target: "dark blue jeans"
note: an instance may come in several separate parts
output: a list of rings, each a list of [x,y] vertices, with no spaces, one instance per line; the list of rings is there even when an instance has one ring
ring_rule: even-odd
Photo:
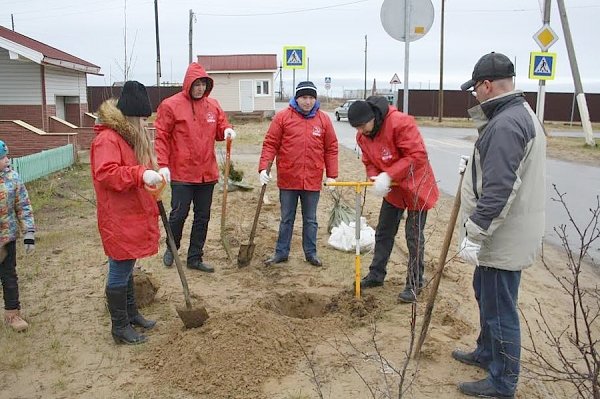
[[[190,206],[193,202],[193,221],[187,258],[188,263],[203,262],[203,248],[206,240],[215,183],[199,184],[186,184],[174,182],[170,185],[172,190],[171,207],[172,209],[169,216],[169,223],[172,230],[176,247],[179,249],[185,221],[189,213]]]
[[[369,278],[374,280],[383,282],[387,273],[387,265],[393,248],[396,235],[405,210],[394,206],[384,199],[380,209],[378,224],[376,229],[374,255],[369,272]],[[416,211],[408,210],[405,225],[405,237],[409,253],[406,281],[406,286],[413,289],[422,287],[424,276],[424,244],[425,242],[424,231],[427,215],[427,211]]]
[[[0,279],[2,284],[5,309],[10,310],[20,309],[19,296],[18,279],[16,271],[16,241],[12,241],[5,244],[5,249],[7,250],[7,254],[4,260],[0,264]]]
[[[133,273],[133,268],[137,259],[121,260],[115,260],[109,257],[109,266],[107,284],[107,288],[113,288],[124,287],[128,285],[129,280]]]
[[[306,258],[317,257],[317,252],[316,243],[318,226],[316,213],[320,195],[320,191],[292,190],[288,190],[280,189],[281,219],[279,229],[278,239],[276,245],[275,256],[281,258],[289,257],[290,247],[298,200],[300,200],[301,206],[303,224],[302,233],[302,246]]]
[[[521,346],[519,317],[517,307],[521,272],[503,270],[490,267],[481,266],[475,268],[473,279],[473,286],[480,313],[480,333],[477,340],[476,357],[481,363],[488,366],[488,378],[499,393],[509,396],[515,393],[520,369],[520,356]]]

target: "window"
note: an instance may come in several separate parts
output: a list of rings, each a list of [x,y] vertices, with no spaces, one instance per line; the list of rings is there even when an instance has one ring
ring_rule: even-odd
[[[256,83],[256,95],[259,96],[265,96],[270,94],[269,85],[269,80],[257,80]]]

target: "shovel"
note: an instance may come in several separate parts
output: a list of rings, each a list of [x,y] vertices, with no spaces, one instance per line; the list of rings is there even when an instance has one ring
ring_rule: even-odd
[[[167,238],[169,246],[174,258],[179,276],[182,284],[185,301],[185,307],[176,307],[176,311],[183,322],[186,328],[194,328],[202,326],[209,316],[204,306],[193,308],[191,302],[188,284],[173,236],[172,232],[161,197],[161,193],[166,185],[166,182],[163,177],[163,182],[156,187],[146,186],[146,189],[153,195],[157,202],[163,225],[167,234]]]
[[[460,208],[461,200],[461,190],[464,174],[461,173],[457,191],[452,209],[440,255],[439,254],[438,262],[432,283],[431,291],[427,302],[422,325],[418,341],[413,356],[415,359],[419,359],[422,346],[426,337],[432,314],[434,304],[437,294],[443,270],[445,265],[448,252]]]
[[[220,229],[221,240],[229,261],[232,262],[233,258],[229,241],[225,233],[226,221],[226,209],[228,189],[228,184],[230,168],[231,154],[231,150],[232,142],[231,138],[227,138],[226,143],[226,157],[224,169],[223,188],[223,194],[221,216],[221,231]]]
[[[253,256],[255,247],[254,243],[254,239],[256,231],[257,224],[261,209],[267,185],[265,183],[261,188],[259,199],[254,219],[248,245],[241,244],[238,255],[238,266],[243,267],[248,266]],[[268,165],[267,170],[267,174],[269,174],[272,166],[272,160]]]

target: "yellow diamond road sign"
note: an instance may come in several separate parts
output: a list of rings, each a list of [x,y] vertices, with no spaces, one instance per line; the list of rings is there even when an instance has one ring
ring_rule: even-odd
[[[533,36],[533,38],[540,47],[541,51],[547,51],[558,39],[558,37],[554,31],[550,27],[548,24],[544,24],[541,29],[536,32]]]

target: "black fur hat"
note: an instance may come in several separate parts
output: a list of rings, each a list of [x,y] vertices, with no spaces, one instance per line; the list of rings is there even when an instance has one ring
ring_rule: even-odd
[[[120,96],[117,103],[117,107],[125,116],[140,117],[149,117],[152,113],[152,109],[145,86],[139,82],[135,81],[127,81],[124,85]]]

